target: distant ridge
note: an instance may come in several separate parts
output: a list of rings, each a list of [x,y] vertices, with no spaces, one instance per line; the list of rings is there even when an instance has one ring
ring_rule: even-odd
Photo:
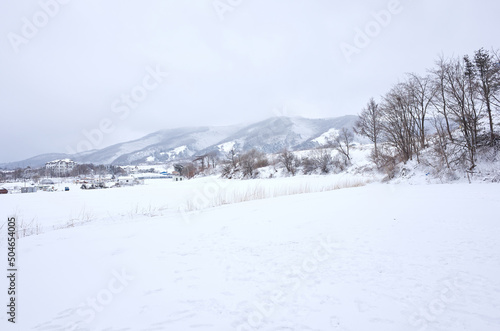
[[[43,154],[20,161],[0,164],[1,168],[11,169],[28,167],[43,167],[45,163],[53,160],[69,158],[79,163],[125,165],[149,162],[164,162],[187,159],[193,156],[210,152],[225,153],[231,148],[242,151],[254,148],[267,153],[277,153],[285,147],[294,150],[313,148],[320,144],[314,140],[333,129],[338,130],[345,127],[351,129],[357,119],[353,114],[337,118],[311,119],[299,117],[275,117],[245,126],[205,127],[178,128],[158,131],[136,140],[117,144],[101,149],[76,154],[54,153]]]

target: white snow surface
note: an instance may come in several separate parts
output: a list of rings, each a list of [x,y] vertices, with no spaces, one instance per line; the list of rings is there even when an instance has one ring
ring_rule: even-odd
[[[230,141],[232,142],[227,142],[219,145],[217,146],[220,151],[225,153],[229,153],[234,147],[236,143],[235,141]]]
[[[175,148],[168,152],[163,152],[160,154],[164,155],[168,155],[169,158],[174,158],[178,156],[180,154],[184,152],[188,149],[186,145],[185,145]]]
[[[339,130],[333,128],[324,133],[320,136],[312,140],[312,141],[317,143],[321,145],[325,145],[326,144],[330,141],[333,141],[339,134]]]
[[[18,315],[15,326],[7,321],[7,313],[0,314],[0,330],[212,330],[216,331],[233,330],[368,330],[372,331],[431,330],[500,331],[500,225],[498,213],[500,186],[496,184],[449,184],[437,185],[377,184],[331,191],[251,200],[256,187],[263,187],[265,192],[300,191],[307,184],[311,190],[319,190],[335,183],[353,183],[355,176],[304,176],[253,181],[235,181],[207,178],[178,182],[167,180],[146,181],[145,185],[113,189],[83,191],[72,185],[69,192],[0,195],[0,250],[7,255],[5,220],[15,214],[18,222],[39,224],[41,233],[17,240],[18,266]],[[251,201],[231,204],[211,204],[224,194],[226,201],[246,190]],[[0,297],[5,311],[7,279],[2,276]]]

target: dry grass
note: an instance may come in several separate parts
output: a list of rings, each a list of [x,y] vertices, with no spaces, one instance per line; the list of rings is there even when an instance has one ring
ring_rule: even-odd
[[[44,233],[43,228],[36,218],[31,219],[30,221],[26,221],[19,213],[15,213],[12,217],[16,218],[16,228],[15,235],[16,239],[22,238],[34,235],[38,235]],[[7,225],[7,221],[0,226],[0,230],[2,234],[2,238],[6,233]]]
[[[92,212],[87,210],[85,206],[83,206],[83,207],[76,217],[72,217],[66,224],[55,227],[53,228],[58,229],[63,229],[77,226],[94,221],[95,220],[95,216]]]
[[[26,237],[34,235],[38,235],[43,233],[43,229],[40,223],[35,219],[35,218],[28,222],[25,222],[24,219],[18,220],[17,229],[17,237],[20,238]]]
[[[365,186],[370,181],[359,179],[349,179],[340,181],[332,184],[318,185],[315,186],[308,183],[303,183],[295,185],[291,184],[283,187],[278,187],[248,186],[243,191],[233,188],[219,189],[209,195],[205,194],[196,196],[196,198],[187,200],[184,206],[183,211],[187,212],[200,210],[213,207],[244,202],[249,201],[266,199],[284,196],[332,191],[341,189]]]
[[[136,204],[136,205],[132,207],[130,211],[128,213],[128,217],[132,219],[137,216],[141,216],[154,217],[162,216],[164,215],[164,211],[168,209],[167,205],[158,206],[154,206],[150,204],[149,205],[145,207],[139,206],[139,204]]]

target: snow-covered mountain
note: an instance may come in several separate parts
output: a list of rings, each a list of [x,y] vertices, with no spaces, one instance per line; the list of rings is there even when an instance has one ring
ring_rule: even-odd
[[[189,157],[204,149],[217,143],[229,135],[239,129],[235,126],[229,126],[227,127],[209,127],[183,128],[163,130],[156,132],[139,139],[132,141],[114,145],[97,151],[82,158],[75,157],[74,159],[79,162],[102,164],[133,164],[148,161],[169,161],[175,159],[181,159]]]
[[[277,117],[256,123],[243,128],[220,142],[216,147],[212,146],[207,150],[221,150],[220,146],[224,144],[225,148],[229,145],[233,147],[237,150],[245,151],[254,148],[267,153],[276,153],[286,147],[293,150],[311,148],[319,146],[315,139],[332,129],[340,129],[344,127],[352,128],[358,116],[343,116],[345,117],[326,119],[309,119],[298,117]]]
[[[34,167],[39,167],[50,161],[57,159],[70,158],[79,163],[110,164],[122,165],[149,162],[162,162],[186,159],[199,155],[214,151],[221,153],[226,153],[233,148],[240,151],[245,151],[254,148],[267,153],[275,153],[286,147],[292,150],[312,148],[319,145],[325,135],[345,127],[352,128],[358,116],[349,115],[337,118],[317,119],[309,119],[298,117],[276,117],[245,126],[239,125],[220,127],[200,127],[171,129],[158,131],[139,139],[114,145],[101,149],[72,155],[60,153],[43,154],[23,161],[1,164],[0,167],[10,169],[29,166]]]

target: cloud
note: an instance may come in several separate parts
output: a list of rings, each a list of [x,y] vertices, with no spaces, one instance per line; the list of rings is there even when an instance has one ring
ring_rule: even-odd
[[[149,95],[126,121],[116,123],[116,130],[103,141],[104,146],[137,137],[141,133],[179,126],[200,125],[221,125],[253,121],[274,116],[273,108],[288,106],[297,116],[332,117],[357,113],[371,97],[379,97],[407,71],[423,72],[432,65],[438,54],[461,55],[482,47],[498,47],[495,33],[500,26],[497,16],[500,4],[485,0],[474,3],[424,0],[416,2],[401,0],[403,12],[394,19],[348,64],[340,48],[341,42],[352,42],[358,28],[364,28],[373,18],[373,13],[386,9],[391,1],[371,1],[341,2],[325,0],[309,1],[289,1],[241,0],[221,21],[210,0],[191,1],[153,0],[142,2],[127,0],[96,1],[42,0],[38,1],[6,2],[0,4],[0,37],[0,103],[3,135],[10,138],[0,142],[0,162],[13,161],[46,152],[64,152],[68,142],[77,142],[82,139],[82,130],[94,129],[103,118],[109,117],[113,101],[141,82],[146,67],[160,65],[171,73],[168,80]],[[22,34],[24,22],[32,20],[46,5],[61,2],[58,10],[39,31],[15,52],[7,36],[11,33]]]

